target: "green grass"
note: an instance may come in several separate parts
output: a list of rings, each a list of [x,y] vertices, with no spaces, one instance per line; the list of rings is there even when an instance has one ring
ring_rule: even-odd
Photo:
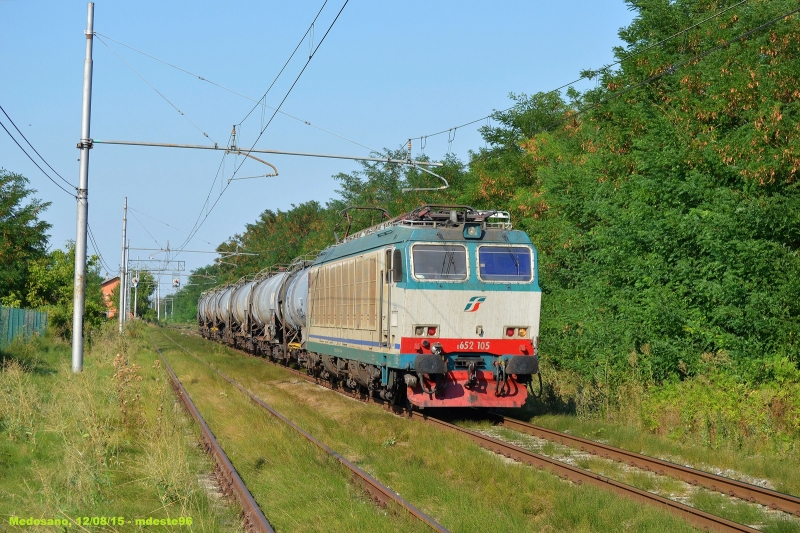
[[[800,532],[800,521],[792,517],[771,511],[761,506],[752,504],[698,487],[693,487],[679,480],[630,467],[621,463],[587,454],[561,444],[555,443],[502,427],[495,427],[486,422],[476,422],[459,422],[461,426],[486,433],[529,450],[546,455],[555,459],[565,461],[583,469],[588,470],[631,486],[682,502],[687,501],[693,506],[711,513],[736,522],[749,525],[758,525],[762,530],[770,531],[774,530]]]
[[[304,381],[282,369],[218,346],[196,337],[185,336],[173,331],[167,333],[208,362],[240,383],[310,433],[399,493],[453,531],[609,531],[624,528],[635,531],[691,531],[689,525],[660,510],[641,505],[594,487],[573,485],[547,473],[514,463],[480,448],[462,436],[444,432],[433,427],[393,415],[374,405],[367,405]],[[195,362],[183,368],[188,379],[204,373]],[[170,352],[170,358],[182,365],[193,361],[189,356]]]
[[[634,424],[623,424],[593,420],[588,420],[569,415],[542,415],[534,417],[522,417],[532,423],[555,430],[568,432],[574,435],[595,440],[636,452],[704,470],[714,471],[728,477],[734,477],[750,483],[766,480],[770,488],[790,494],[800,494],[800,460],[792,456],[788,457],[770,453],[762,449],[757,453],[727,448],[715,449],[694,443],[689,439],[676,440],[667,436],[655,435]]]
[[[395,516],[378,507],[355,486],[349,482],[349,473],[336,461],[285,424],[251,402],[247,397],[208,368],[202,365],[156,333],[153,337],[183,384],[263,511],[277,531],[324,531],[328,532],[375,531],[427,532],[427,527],[407,516]]]
[[[164,370],[155,365],[152,353],[145,349],[136,324],[121,340],[110,327],[94,339],[93,346],[85,353],[84,372],[74,375],[71,370],[70,345],[49,338],[13,345],[2,354],[3,366],[0,375],[0,521],[7,526],[9,517],[59,518],[124,516],[131,522],[136,518],[170,518],[192,516],[192,532],[241,531],[238,507],[230,506],[202,487],[199,478],[212,471],[212,463],[197,446],[199,431],[180,408],[165,381]],[[92,531],[138,531],[144,528],[128,524],[121,526],[90,526]],[[164,531],[184,530],[188,528],[160,527]]]

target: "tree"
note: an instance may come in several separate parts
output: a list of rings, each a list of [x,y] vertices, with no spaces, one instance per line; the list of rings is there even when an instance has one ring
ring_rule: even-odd
[[[0,305],[18,307],[30,305],[26,300],[26,284],[29,274],[29,268],[32,263],[46,256],[48,238],[47,231],[51,228],[50,224],[39,219],[39,215],[51,204],[34,198],[27,198],[37,191],[27,188],[28,179],[19,174],[8,172],[0,167]]]
[[[48,312],[50,326],[56,335],[66,339],[71,338],[73,310],[75,249],[74,242],[69,241],[65,250],[57,249],[33,261],[29,266],[24,295],[28,306]],[[102,297],[101,286],[100,264],[98,256],[90,256],[87,261],[85,298],[84,327],[88,330],[101,326],[106,320],[106,307]]]

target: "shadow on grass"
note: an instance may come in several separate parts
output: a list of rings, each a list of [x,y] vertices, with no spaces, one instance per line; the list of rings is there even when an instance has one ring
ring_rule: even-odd
[[[43,353],[49,351],[48,348],[41,343],[39,339],[32,339],[26,342],[22,342],[16,341],[7,346],[0,348],[0,369],[15,362],[21,366],[28,373],[44,376],[54,374],[58,371],[46,359],[42,357]]]
[[[565,396],[556,391],[550,384],[544,383],[540,397],[533,396],[529,390],[528,400],[521,409],[505,410],[504,414],[518,418],[528,419],[535,416],[548,415],[577,415],[577,404],[575,398],[571,396]],[[534,393],[538,393],[538,384],[534,384]]]

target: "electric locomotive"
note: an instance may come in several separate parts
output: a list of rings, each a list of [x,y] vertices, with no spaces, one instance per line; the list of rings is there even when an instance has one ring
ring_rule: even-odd
[[[512,229],[508,213],[476,210],[468,206],[429,205],[357,232],[319,253],[314,260],[298,260],[287,268],[269,271],[254,279],[204,293],[198,304],[198,322],[202,335],[278,360],[299,364],[316,376],[356,389],[369,391],[391,401],[405,401],[416,407],[521,407],[525,401],[534,376],[538,373],[538,342],[541,294],[537,273],[537,252],[526,233]]]

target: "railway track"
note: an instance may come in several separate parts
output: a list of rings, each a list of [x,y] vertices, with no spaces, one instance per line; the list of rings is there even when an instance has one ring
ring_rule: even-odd
[[[694,486],[698,486],[751,502],[763,505],[773,509],[800,516],[800,498],[765,488],[640,454],[542,427],[492,412],[482,413],[498,425],[547,440],[575,448],[590,454],[625,463],[633,467],[678,479]]]
[[[251,533],[276,533],[263,513],[241,478],[214,436],[207,424],[192,401],[188,393],[164,357],[161,351],[151,338],[152,343],[170,377],[171,384],[181,402],[189,413],[197,422],[201,429],[201,435],[206,449],[214,460],[223,479],[227,486],[223,488],[224,491],[235,496],[243,510],[243,516],[246,527]]]
[[[335,387],[328,382],[319,380],[302,371],[279,365],[309,382],[324,386],[360,400],[380,404],[396,413],[418,418],[446,430],[464,435],[480,446],[511,459],[542,469],[546,469],[565,479],[581,484],[586,483],[603,487],[623,496],[664,509],[701,529],[724,532],[757,532],[758,530],[631,486],[528,450],[496,438],[452,424],[434,417],[405,409],[361,393]],[[495,413],[488,413],[494,422],[505,427],[580,449],[588,453],[615,460],[659,474],[668,475],[694,485],[703,487],[794,514],[800,513],[800,500],[796,497],[646,456],[544,428]],[[249,356],[245,351],[236,350]]]
[[[394,507],[408,513],[435,531],[442,533],[449,533],[449,531],[431,517],[374,478],[301,428],[260,399],[249,392],[236,381],[215,368],[184,347],[165,333],[161,334],[173,343],[180,349],[215,372],[222,378],[245,394],[252,402],[283,422],[327,454],[333,457],[349,471],[353,480],[358,484],[382,507]]]

